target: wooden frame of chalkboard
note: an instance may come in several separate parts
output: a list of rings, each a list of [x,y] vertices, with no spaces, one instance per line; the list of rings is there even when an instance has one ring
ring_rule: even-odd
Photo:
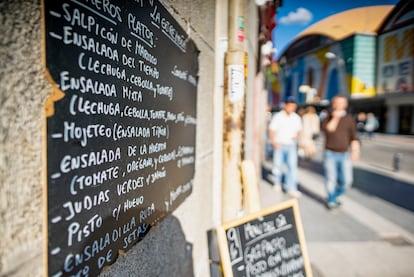
[[[217,232],[221,261],[223,272],[225,277],[235,276],[243,276],[247,277],[260,276],[264,273],[269,273],[269,276],[281,276],[295,274],[295,276],[312,276],[312,273],[306,247],[303,229],[298,206],[297,199],[292,199],[282,203],[266,208],[254,213],[249,214],[241,218],[223,224],[217,228]]]

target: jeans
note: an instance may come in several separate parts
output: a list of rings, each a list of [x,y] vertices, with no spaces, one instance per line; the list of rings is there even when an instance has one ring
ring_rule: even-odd
[[[281,184],[282,177],[283,171],[283,165],[286,164],[287,170],[285,176],[285,182],[284,189],[288,192],[292,190],[297,190],[297,173],[298,161],[297,144],[293,144],[289,145],[280,145],[279,149],[274,149],[273,158],[273,168],[272,172],[275,178],[275,184]]]
[[[353,179],[353,173],[352,164],[349,152],[340,153],[328,150],[325,150],[324,156],[324,160],[325,182],[327,193],[327,203],[336,203],[336,198],[344,194],[346,190],[352,185]]]

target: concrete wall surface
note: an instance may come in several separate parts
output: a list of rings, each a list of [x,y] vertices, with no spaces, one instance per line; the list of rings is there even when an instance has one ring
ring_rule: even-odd
[[[13,1],[0,1],[0,174],[0,276],[42,276],[45,268],[43,257],[45,240],[44,209],[43,192],[45,188],[43,158],[44,152],[43,143],[45,139],[44,120],[44,105],[52,90],[45,77],[42,65],[42,35],[41,2],[37,0],[15,0]],[[215,159],[220,158],[213,155],[213,122],[214,107],[213,102],[214,80],[214,59],[215,1],[189,0],[171,0],[161,2],[187,32],[195,42],[200,52],[199,59],[199,75],[197,108],[196,171],[193,192],[175,212],[151,230],[147,236],[101,274],[103,276],[207,276],[209,272],[207,241],[207,230],[212,228],[212,199],[211,184],[213,180],[212,170]]]
[[[44,183],[42,178],[43,108],[44,103],[49,94],[50,88],[48,83],[44,77],[41,59],[41,17],[39,1],[4,1],[0,2],[1,33],[0,60],[0,142],[0,269],[0,276],[41,276],[43,269],[42,260],[43,238],[43,211],[42,192]]]

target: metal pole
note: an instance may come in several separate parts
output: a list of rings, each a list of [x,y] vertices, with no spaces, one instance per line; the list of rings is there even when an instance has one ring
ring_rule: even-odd
[[[398,152],[394,154],[393,159],[393,170],[397,172],[398,171],[400,171],[401,167],[401,166],[403,155],[403,154]]]
[[[225,222],[236,218],[243,208],[242,193],[241,174],[240,169],[242,158],[244,123],[245,101],[245,81],[244,66],[245,60],[244,43],[245,19],[243,15],[243,5],[244,1],[236,0],[229,0],[229,47],[225,57],[224,82],[224,93],[223,158],[223,175],[222,220]]]

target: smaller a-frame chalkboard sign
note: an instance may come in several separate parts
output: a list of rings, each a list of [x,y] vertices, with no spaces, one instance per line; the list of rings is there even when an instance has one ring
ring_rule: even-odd
[[[219,246],[222,265],[225,277],[236,276],[248,277],[257,276],[312,276],[312,273],[307,253],[303,231],[297,200],[293,199],[245,216],[242,218],[229,222],[223,224],[217,228]]]

